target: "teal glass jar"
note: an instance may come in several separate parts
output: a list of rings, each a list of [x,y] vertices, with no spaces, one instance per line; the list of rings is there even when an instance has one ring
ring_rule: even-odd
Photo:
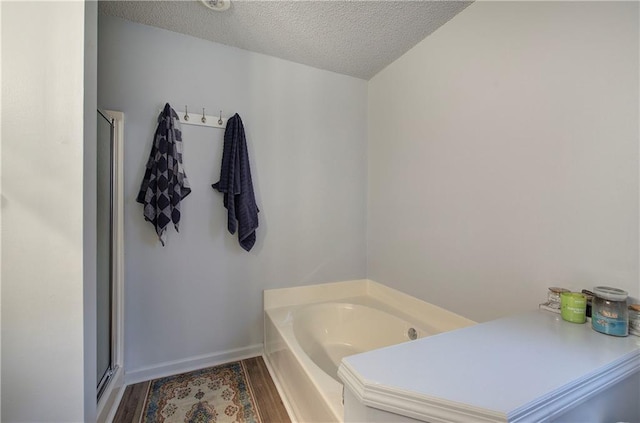
[[[628,316],[627,301],[628,293],[621,289],[603,286],[593,288],[594,296],[592,306],[592,328],[597,331],[605,334],[624,337],[628,335]]]

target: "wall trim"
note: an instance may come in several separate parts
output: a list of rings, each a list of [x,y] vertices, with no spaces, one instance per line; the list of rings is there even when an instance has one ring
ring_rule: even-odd
[[[226,363],[262,355],[263,353],[263,343],[250,345],[246,347],[234,349],[172,361],[163,362],[152,366],[143,367],[132,371],[125,371],[125,385],[128,385],[149,380],[204,368]]]

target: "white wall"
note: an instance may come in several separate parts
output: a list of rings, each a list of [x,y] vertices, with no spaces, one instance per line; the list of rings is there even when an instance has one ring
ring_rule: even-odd
[[[1,103],[2,95],[2,84],[0,83],[0,230],[1,232],[2,218],[2,209],[1,205],[2,195],[2,162],[1,158],[2,156],[1,149],[2,151],[1,133],[2,121],[1,117],[2,101]],[[0,235],[0,330],[2,327],[2,301],[1,290],[2,284],[2,246],[1,233]],[[1,381],[2,369],[2,343],[1,330],[0,332],[0,420],[2,415],[2,385]],[[2,6],[0,3],[0,39],[1,41],[2,27]],[[2,80],[2,66],[0,66],[0,81]]]
[[[586,288],[601,285],[619,286],[637,297],[640,292],[638,268],[638,74],[638,4],[634,2],[476,2],[369,81],[368,248],[368,277],[480,321],[532,308],[545,299],[548,286]]]
[[[84,422],[83,297],[83,101],[84,2],[2,2],[2,300],[2,422]]]
[[[262,290],[267,289],[365,277],[366,114],[367,82],[356,79],[110,17],[99,16],[98,106],[125,112],[125,364],[128,374],[165,363],[262,343]],[[222,109],[226,117],[239,112],[245,124],[255,191],[260,210],[256,244],[250,254],[240,248],[236,236],[229,235],[221,195],[210,187],[219,177],[223,130],[183,125],[184,163],[193,191],[183,202],[180,234],[169,228],[167,247],[160,246],[152,226],[143,219],[142,206],[135,201],[151,146],[158,112],[166,101],[179,111],[188,105],[194,119],[204,106],[211,115]]]
[[[84,142],[83,157],[84,161],[83,196],[83,271],[84,331],[84,422],[96,422],[97,350],[97,207],[97,118],[96,114],[97,106],[97,1],[85,1],[84,53]]]

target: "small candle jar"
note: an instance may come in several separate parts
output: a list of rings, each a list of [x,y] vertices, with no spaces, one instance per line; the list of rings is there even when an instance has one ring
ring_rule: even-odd
[[[583,293],[567,292],[563,292],[561,295],[561,316],[563,320],[574,323],[586,323],[586,297]]]
[[[640,337],[640,304],[633,304],[628,306],[629,322],[629,333]]]
[[[592,328],[596,331],[610,335],[623,337],[628,335],[628,311],[626,302],[628,295],[626,291],[615,288],[603,286],[593,288],[594,297],[592,307]]]

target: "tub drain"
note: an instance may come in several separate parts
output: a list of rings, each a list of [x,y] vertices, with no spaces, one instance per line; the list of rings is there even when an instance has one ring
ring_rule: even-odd
[[[408,336],[410,340],[414,340],[417,339],[417,332],[415,328],[410,328],[408,331]]]

